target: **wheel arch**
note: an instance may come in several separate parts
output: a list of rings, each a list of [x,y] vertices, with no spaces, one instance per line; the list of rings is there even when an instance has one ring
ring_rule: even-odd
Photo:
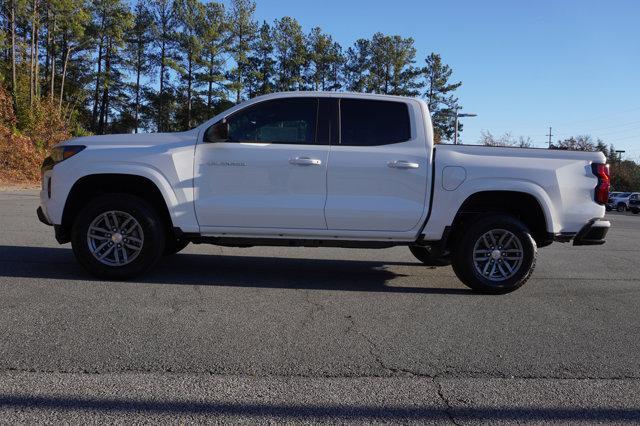
[[[551,227],[550,219],[544,209],[543,204],[536,196],[528,192],[513,190],[487,190],[473,193],[464,200],[457,211],[451,225],[452,233],[461,232],[469,221],[488,213],[505,213],[514,216],[523,222],[531,232],[532,236],[540,248],[553,243],[553,233],[548,231]]]
[[[150,177],[128,173],[96,173],[83,176],[74,183],[67,197],[63,211],[61,223],[58,233],[61,239],[68,243],[71,228],[80,210],[91,200],[104,194],[117,193],[124,193],[137,196],[148,202],[161,216],[168,235],[174,233],[174,223],[169,207],[171,202],[155,182]]]

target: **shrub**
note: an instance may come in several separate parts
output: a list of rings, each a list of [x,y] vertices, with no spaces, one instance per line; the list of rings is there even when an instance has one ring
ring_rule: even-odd
[[[11,97],[5,89],[0,86],[0,180],[12,183],[28,183],[37,182],[40,178],[40,166],[52,146],[71,137],[66,125],[55,106],[48,101],[38,102],[32,110],[28,124],[22,133],[15,128],[17,122]]]

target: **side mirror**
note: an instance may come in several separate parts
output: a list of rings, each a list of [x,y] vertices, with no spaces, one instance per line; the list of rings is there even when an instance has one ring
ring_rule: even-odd
[[[229,137],[229,124],[224,118],[223,120],[215,124],[208,129],[205,134],[205,142],[213,143],[218,142],[224,142],[228,141]]]

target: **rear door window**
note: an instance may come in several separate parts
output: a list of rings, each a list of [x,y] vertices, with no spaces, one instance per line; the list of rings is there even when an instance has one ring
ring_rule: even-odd
[[[376,146],[399,143],[411,140],[411,132],[409,114],[407,104],[402,102],[356,99],[340,99],[340,105],[341,135],[340,144],[354,146]]]

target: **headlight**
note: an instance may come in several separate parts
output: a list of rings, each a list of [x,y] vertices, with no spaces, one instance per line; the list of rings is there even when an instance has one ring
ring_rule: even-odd
[[[86,146],[78,145],[68,145],[66,146],[59,146],[52,149],[51,155],[51,159],[54,165],[63,161],[77,154],[86,148]]]
[[[64,146],[54,147],[51,152],[50,156],[46,157],[41,167],[41,179],[44,186],[44,179],[43,179],[45,172],[52,169],[57,164],[75,155],[80,152],[86,148],[86,146],[78,145],[70,145],[68,146]]]

